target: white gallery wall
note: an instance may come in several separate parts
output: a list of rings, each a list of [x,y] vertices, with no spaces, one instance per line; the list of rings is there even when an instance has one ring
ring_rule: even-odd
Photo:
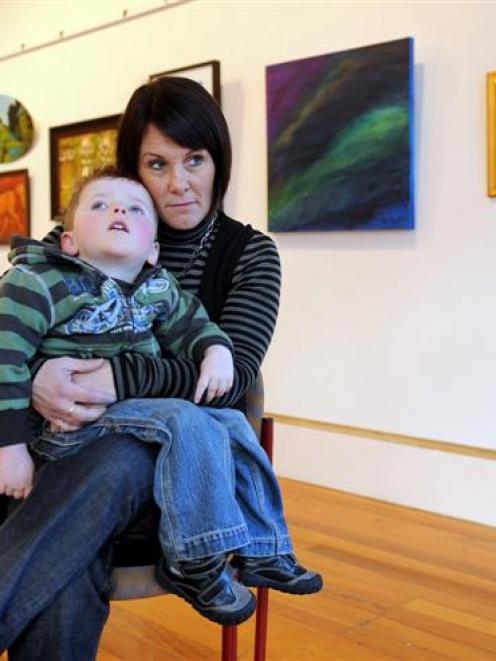
[[[151,74],[214,59],[221,61],[222,105],[231,128],[234,147],[234,171],[225,211],[261,229],[267,229],[267,169],[265,99],[265,69],[267,65],[410,36],[414,38],[415,79],[416,227],[414,231],[343,232],[275,235],[282,256],[284,284],[278,329],[264,367],[267,410],[280,414],[459,445],[459,453],[386,443],[375,437],[347,435],[277,424],[276,463],[279,473],[337,488],[496,525],[496,456],[474,457],[465,451],[472,446],[496,450],[496,201],[486,196],[486,72],[496,69],[496,2],[383,2],[260,0],[188,0],[135,20],[118,22],[125,9],[131,17],[139,11],[164,7],[164,1],[1,0],[0,5],[0,93],[20,99],[35,121],[36,141],[31,151],[16,163],[0,166],[0,171],[27,167],[31,178],[32,236],[39,238],[50,228],[49,127],[122,112],[130,93]],[[60,37],[86,30],[86,35],[14,57],[5,56]],[[94,32],[89,28],[117,19],[115,26]],[[6,247],[1,247],[0,267],[6,266]]]

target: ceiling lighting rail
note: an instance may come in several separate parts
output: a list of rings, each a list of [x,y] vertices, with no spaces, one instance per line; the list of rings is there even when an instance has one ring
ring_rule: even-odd
[[[132,14],[126,9],[122,11],[121,16],[117,19],[106,22],[99,25],[69,34],[65,34],[64,30],[60,30],[57,38],[55,39],[31,46],[21,42],[19,50],[0,56],[0,63],[38,50],[50,47],[100,31],[119,26],[125,23],[151,15],[195,1],[196,0],[163,0],[163,4],[159,6],[146,10],[136,12]]]

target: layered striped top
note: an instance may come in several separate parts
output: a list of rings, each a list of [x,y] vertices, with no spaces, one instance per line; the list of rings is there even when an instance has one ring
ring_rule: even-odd
[[[230,392],[212,402],[212,406],[232,406],[238,401],[255,380],[273,335],[278,311],[281,280],[280,261],[276,245],[270,237],[255,230],[247,243],[234,269],[228,295],[217,323],[230,338],[234,349],[234,384]],[[190,359],[175,357],[156,358],[129,352],[125,352],[111,359],[118,399],[136,397],[166,397],[193,398],[199,372],[197,363]],[[160,263],[174,275],[183,289],[198,295],[208,255],[218,235],[218,226],[215,226],[202,249],[191,264],[189,264],[210,224],[207,218],[193,230],[172,230],[160,222],[158,238],[160,245]],[[45,240],[57,242],[62,228],[56,228]]]

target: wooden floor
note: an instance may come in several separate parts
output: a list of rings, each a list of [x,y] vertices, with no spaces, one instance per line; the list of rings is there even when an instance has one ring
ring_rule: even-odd
[[[417,659],[433,661],[448,659],[479,661],[496,658],[496,529],[480,526],[366,499],[314,486],[282,480],[286,510],[299,558],[324,574],[325,588],[320,595],[297,597],[271,592],[270,603],[268,661],[359,661]],[[179,599],[171,597],[115,604],[101,647],[98,661],[139,661],[219,659],[219,628],[202,618]],[[253,623],[249,622],[240,627],[240,659],[251,659]]]
[[[496,529],[468,523],[282,479],[287,515],[300,559],[324,574],[325,588],[320,595],[297,597],[271,592],[267,661],[400,661],[404,659],[439,661],[446,659],[477,661],[496,659]],[[98,661],[159,661],[220,659],[220,628],[202,618],[178,598],[167,596],[161,598],[113,604],[111,616],[102,641]],[[253,621],[239,627],[239,660],[252,658]]]

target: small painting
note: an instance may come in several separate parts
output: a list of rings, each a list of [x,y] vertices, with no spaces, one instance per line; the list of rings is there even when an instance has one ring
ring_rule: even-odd
[[[413,143],[413,39],[407,38],[271,66],[266,70],[268,150],[269,230],[274,232],[293,231],[408,229],[414,228]]]
[[[33,138],[33,125],[31,117],[26,109],[18,100],[6,95],[0,95],[0,163],[5,163],[12,162],[20,158],[28,151],[32,144]]]
[[[487,172],[487,188],[488,196],[492,197],[496,197],[496,70],[486,74],[487,94],[487,161],[488,165]]]
[[[189,78],[201,84],[217,101],[220,105],[221,99],[220,74],[220,62],[217,60],[213,60],[189,66],[171,70],[151,75],[149,80],[152,81],[163,76],[176,76]]]
[[[115,164],[117,135],[117,128],[120,115],[114,115],[52,128],[50,128],[51,202],[51,214],[53,220],[61,215],[69,202],[72,196],[76,182],[83,177],[89,176],[96,169]]]
[[[29,236],[30,230],[29,197],[29,182],[27,169],[18,170],[0,173],[0,244],[9,244],[11,236],[14,234],[24,236]]]

